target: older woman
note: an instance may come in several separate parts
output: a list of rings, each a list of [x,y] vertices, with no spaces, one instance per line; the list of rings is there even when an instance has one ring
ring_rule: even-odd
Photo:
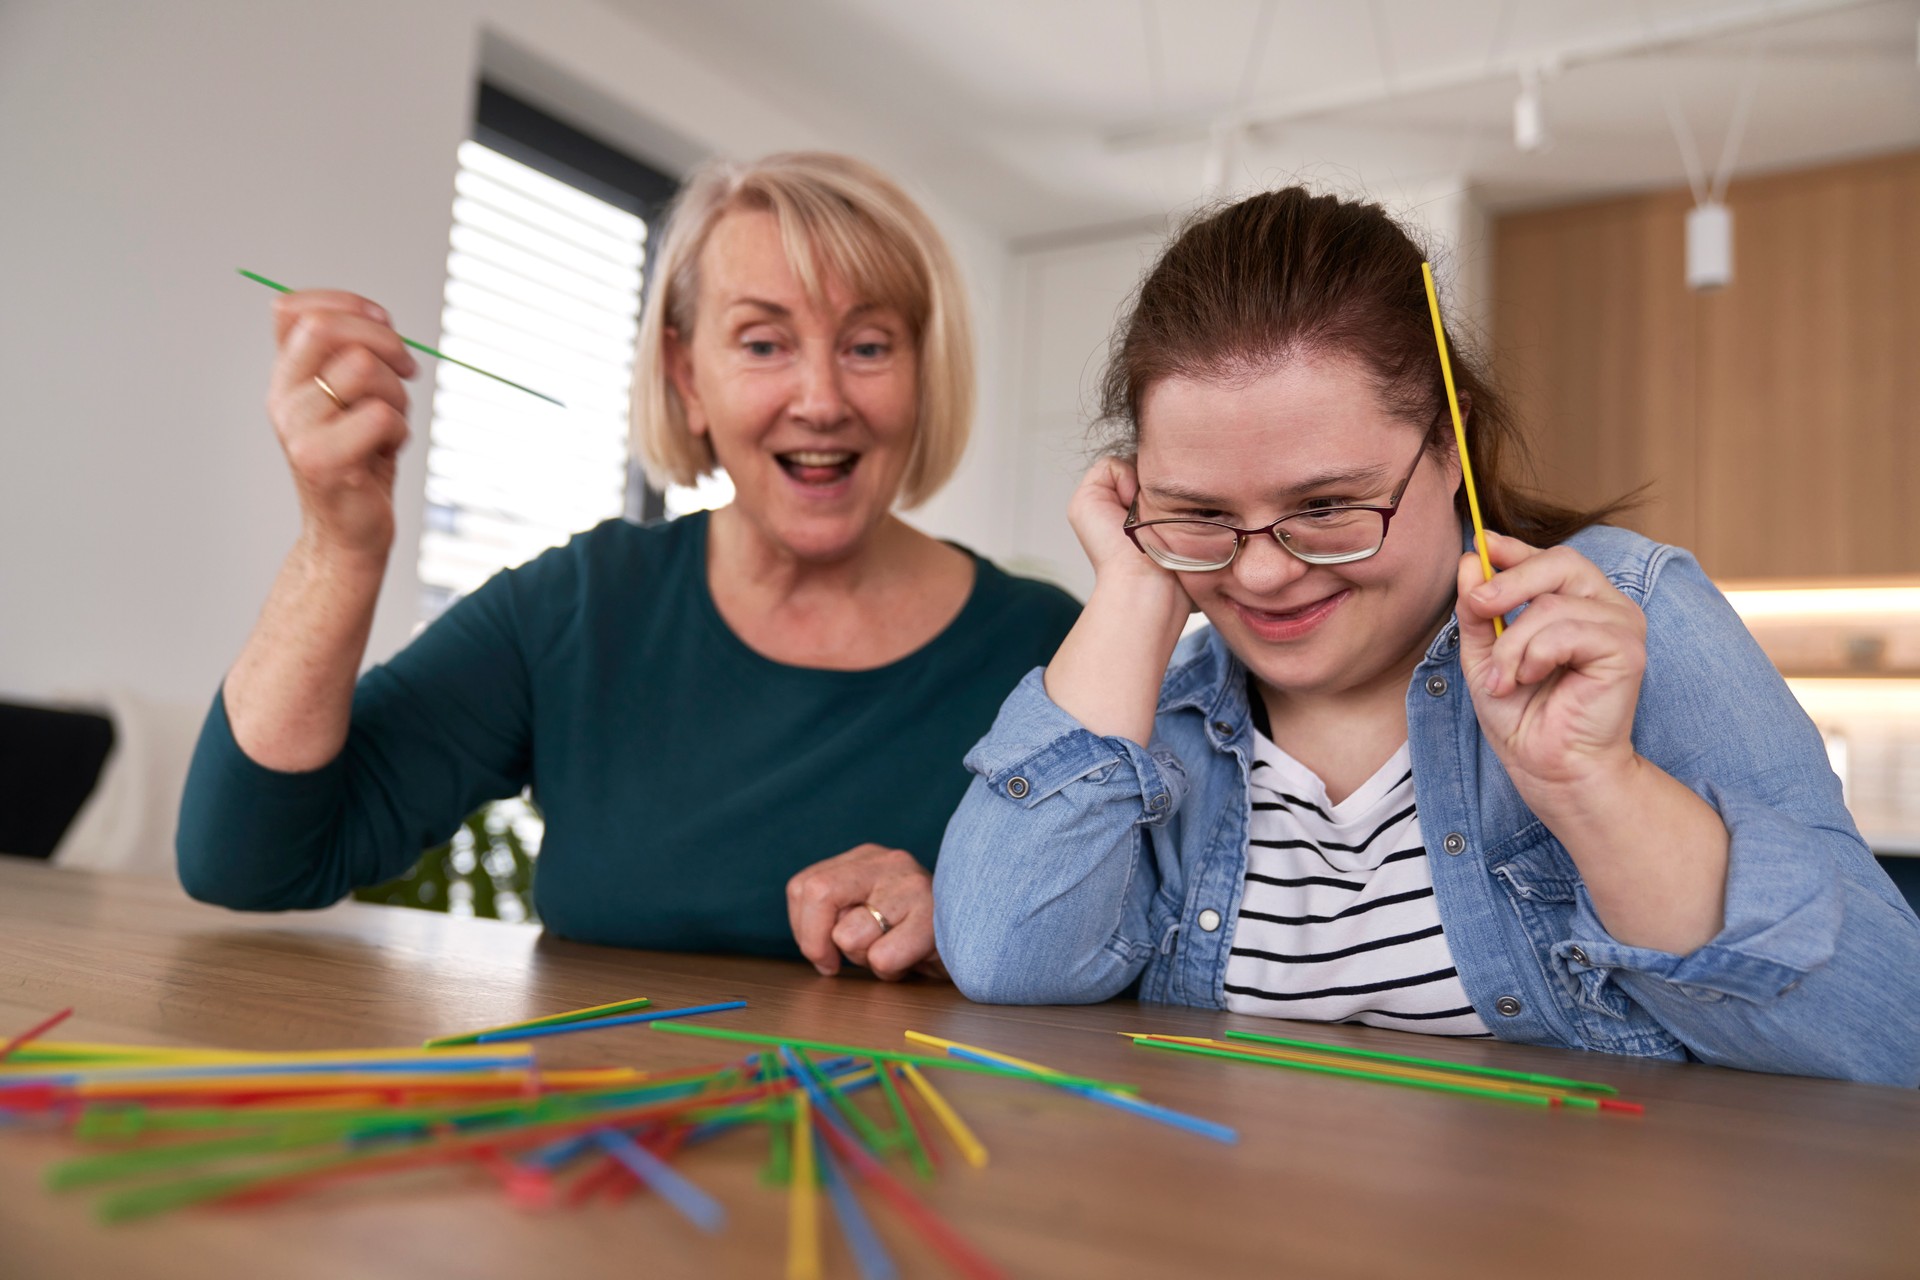
[[[400,654],[355,682],[394,531],[392,486],[414,364],[380,307],[350,294],[309,291],[280,299],[269,409],[298,486],[304,526],[253,633],[213,703],[186,789],[178,845],[181,879],[196,897],[245,909],[313,908],[400,873],[480,803],[532,787],[547,822],[534,897],[547,928],[573,939],[646,947],[804,955],[827,974],[846,957],[890,978],[934,964],[929,866],[968,777],[959,762],[1019,677],[1056,649],[1078,612],[1072,599],[915,530],[892,513],[932,496],[961,459],[972,405],[970,330],[948,250],[925,215],[883,175],[847,157],[798,153],[696,174],[675,209],[642,321],[635,394],[636,438],[656,484],[725,468],[738,495],[725,509],[647,528],[613,520],[489,582],[450,609]]]

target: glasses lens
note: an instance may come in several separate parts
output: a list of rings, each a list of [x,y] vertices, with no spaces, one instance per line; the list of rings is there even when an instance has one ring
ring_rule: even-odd
[[[1200,521],[1165,521],[1139,527],[1135,531],[1142,545],[1156,562],[1167,568],[1180,571],[1202,571],[1218,568],[1232,561],[1238,541],[1233,531],[1221,525]]]
[[[1383,541],[1384,521],[1377,511],[1349,508],[1336,508],[1323,511],[1310,511],[1283,521],[1276,530],[1287,549],[1302,560],[1319,564],[1337,564],[1366,558],[1377,552]]]

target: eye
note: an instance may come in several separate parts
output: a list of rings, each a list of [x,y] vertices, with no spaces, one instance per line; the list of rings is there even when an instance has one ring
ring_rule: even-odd
[[[751,356],[758,358],[770,358],[778,353],[778,345],[776,341],[764,337],[744,340],[741,347]]]

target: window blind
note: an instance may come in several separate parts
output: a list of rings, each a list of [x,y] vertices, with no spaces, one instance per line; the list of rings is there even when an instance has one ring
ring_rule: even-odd
[[[427,465],[426,511],[418,562],[423,623],[500,570],[523,562],[574,533],[627,510],[628,404],[648,232],[644,219],[471,139],[460,148],[439,346],[448,354],[563,400],[560,408],[448,363],[436,363]]]

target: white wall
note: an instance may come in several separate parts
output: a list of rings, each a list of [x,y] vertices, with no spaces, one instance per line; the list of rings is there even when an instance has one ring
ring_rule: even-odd
[[[1018,352],[1011,379],[1016,403],[1015,430],[1008,435],[1018,445],[1003,474],[1017,508],[1011,529],[1019,553],[1011,562],[1023,572],[1055,581],[1085,599],[1093,584],[1092,572],[1066,519],[1067,502],[1098,449],[1089,429],[1098,413],[1099,381],[1110,335],[1128,298],[1157,255],[1164,239],[1161,229],[1144,227],[1080,241],[1031,247],[1015,256],[1012,294],[1015,316],[1009,331]]]
[[[291,488],[261,405],[271,353],[266,291],[233,275],[240,265],[295,284],[333,284],[378,296],[408,333],[431,343],[437,328],[457,143],[466,135],[480,69],[671,167],[711,154],[749,155],[794,146],[827,146],[869,155],[923,196],[956,245],[982,321],[985,412],[977,455],[921,523],[998,556],[1013,549],[1004,488],[993,480],[1004,395],[996,344],[1009,256],[1000,239],[944,210],[934,176],[840,128],[824,131],[591,0],[325,0],[170,0],[165,4],[8,0],[0,6],[0,692],[39,697],[112,689],[202,707],[245,635],[297,524]],[[368,656],[377,660],[405,642],[416,616],[412,553],[421,519],[426,381],[416,391],[416,443],[402,461],[399,541]]]

